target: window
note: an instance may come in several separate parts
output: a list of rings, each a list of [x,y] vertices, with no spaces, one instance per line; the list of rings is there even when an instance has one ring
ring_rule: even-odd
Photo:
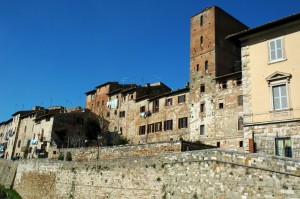
[[[224,107],[224,103],[223,102],[219,102],[219,109],[223,109]]]
[[[239,147],[243,147],[243,141],[239,141]]]
[[[121,126],[120,128],[120,132],[119,130],[120,134],[122,134],[123,130]]]
[[[284,85],[280,85],[274,86],[272,87],[273,101],[273,106],[274,110],[278,110],[287,109],[288,107],[287,92],[286,88],[286,84],[282,84]]]
[[[277,138],[275,139],[276,151],[276,155],[284,157],[292,157],[292,153],[291,138],[289,137],[285,137],[287,138]]]
[[[185,95],[182,95],[178,96],[178,103],[184,103],[185,101]]]
[[[199,64],[197,64],[196,67],[196,71],[199,71]]]
[[[119,114],[120,119],[121,118],[125,117],[125,111],[120,111]]]
[[[237,99],[238,105],[238,106],[242,106],[243,104],[243,95],[239,95]]]
[[[158,122],[154,124],[154,131],[157,132],[161,131],[162,129],[162,122]]]
[[[153,133],[154,131],[154,124],[148,124],[147,127],[147,133]]]
[[[117,115],[117,110],[116,111],[115,109],[114,114]]]
[[[26,132],[27,126],[25,126],[24,131],[25,134]]]
[[[145,106],[141,106],[140,109],[140,113],[146,112],[145,111]]]
[[[139,129],[139,135],[144,135],[146,131],[146,126],[144,125],[142,126],[140,126]]]
[[[276,71],[268,77],[266,79],[268,83],[269,87],[270,99],[271,105],[270,107],[271,111],[277,111],[284,110],[289,108],[289,97],[288,99],[289,93],[289,85],[291,77],[292,77],[291,74]]]
[[[243,130],[243,119],[244,118],[240,117],[238,119],[238,130]]]
[[[166,98],[166,104],[164,105],[168,106],[171,106],[172,104],[172,98],[168,98],[167,100]]]
[[[204,125],[200,125],[200,135],[205,135],[205,126]]]
[[[164,128],[165,132],[167,130],[172,130],[173,128],[173,120],[166,120],[168,121],[164,121]]]
[[[217,142],[216,146],[217,144],[217,148],[220,148],[220,142]]]
[[[237,78],[236,81],[236,85],[239,86],[242,84],[242,79],[241,78]]]
[[[203,36],[201,36],[200,39],[200,46],[203,47]]]
[[[18,143],[17,147],[20,148],[21,144],[21,140],[19,140]]]
[[[206,59],[205,64],[205,73],[209,72],[208,71],[208,61]]]
[[[106,116],[109,117],[110,117],[110,112],[107,112]]]
[[[205,91],[205,86],[206,85],[202,84],[200,86],[200,93],[206,92]]]
[[[200,18],[200,26],[204,25],[203,24],[203,15],[201,15]]]
[[[269,59],[270,63],[283,60],[284,58],[283,42],[283,38],[281,37],[269,41],[268,43],[269,49]]]
[[[205,110],[205,105],[206,104],[202,103],[200,105],[200,112],[204,112]]]
[[[104,104],[104,100],[102,100],[102,107]]]
[[[152,112],[154,113],[159,112],[159,100],[157,99],[158,100],[154,100],[153,103],[153,111]]]
[[[178,121],[178,127],[179,129],[183,128],[187,128],[187,117],[183,117],[185,118],[179,118]]]
[[[227,89],[227,82],[225,81],[226,82],[222,82],[221,85],[221,89]]]

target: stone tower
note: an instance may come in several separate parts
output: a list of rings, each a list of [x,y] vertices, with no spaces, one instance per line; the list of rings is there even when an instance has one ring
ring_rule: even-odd
[[[218,134],[223,131],[221,127],[217,125],[224,117],[217,113],[218,109],[222,105],[217,99],[220,94],[219,86],[223,83],[219,81],[226,81],[231,78],[236,78],[236,75],[241,75],[241,70],[238,66],[240,59],[240,46],[224,38],[229,35],[249,28],[240,22],[221,9],[215,6],[204,9],[202,12],[191,17],[190,42],[190,111],[190,140],[195,141],[199,140],[203,142],[215,140],[218,140]],[[214,141],[214,146],[218,142]],[[230,74],[237,74],[233,76]]]

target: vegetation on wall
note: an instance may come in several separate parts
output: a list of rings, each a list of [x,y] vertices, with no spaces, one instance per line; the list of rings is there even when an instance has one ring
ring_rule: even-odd
[[[22,199],[20,195],[13,189],[8,189],[1,185],[0,188],[0,198],[16,199]]]

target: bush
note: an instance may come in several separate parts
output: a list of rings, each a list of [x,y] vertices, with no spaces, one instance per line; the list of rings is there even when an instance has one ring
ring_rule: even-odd
[[[59,160],[64,160],[64,156],[62,152],[59,152],[58,159]]]
[[[66,161],[72,161],[72,157],[71,152],[67,152],[66,157]]]
[[[1,196],[0,197],[2,198],[17,199],[22,199],[21,197],[15,190],[11,189],[7,189],[3,186],[2,185],[0,186],[1,194],[0,192]]]

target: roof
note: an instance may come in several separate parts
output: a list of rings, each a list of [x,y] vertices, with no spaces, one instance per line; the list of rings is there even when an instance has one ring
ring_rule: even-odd
[[[20,111],[16,112],[13,114],[11,115],[14,116],[15,116],[19,114],[23,115],[26,114],[27,114],[35,111],[31,110],[28,110],[26,111]]]
[[[96,89],[89,91],[84,94],[88,95],[96,92]]]
[[[178,90],[165,93],[164,93],[160,95],[158,95],[149,99],[149,101],[153,101],[153,100],[165,97],[174,95],[178,95],[178,94],[187,92],[188,94],[189,90],[189,87],[184,87],[186,88],[178,89]]]
[[[227,39],[236,39],[247,36],[263,31],[279,26],[283,24],[291,22],[296,20],[300,20],[300,13],[296,13],[280,19],[272,21],[268,23],[258,26],[254,28],[249,29],[233,34],[230,35],[225,38]]]
[[[96,88],[102,87],[110,84],[117,84],[119,82],[106,82],[106,83],[96,86]]]

